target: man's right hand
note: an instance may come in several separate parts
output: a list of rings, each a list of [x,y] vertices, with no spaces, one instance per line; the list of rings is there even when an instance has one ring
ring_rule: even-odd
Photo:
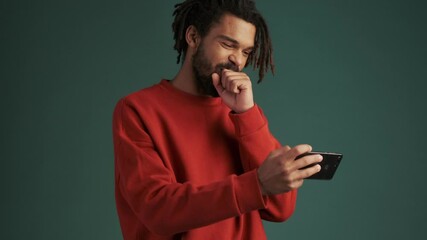
[[[305,169],[301,169],[311,164],[322,162],[322,155],[308,155],[295,160],[299,155],[312,151],[312,146],[304,144],[303,145],[299,145],[292,148],[286,146],[271,152],[267,159],[261,165],[258,170],[258,176],[263,196],[264,195],[270,195],[284,193],[299,188],[303,183],[304,179],[320,171],[320,165],[317,164],[311,167]]]

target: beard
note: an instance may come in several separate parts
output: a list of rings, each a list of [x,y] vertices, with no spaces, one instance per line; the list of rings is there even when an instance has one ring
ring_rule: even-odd
[[[215,87],[212,82],[212,74],[215,73],[221,75],[223,69],[227,69],[238,72],[238,67],[231,62],[224,63],[220,63],[214,66],[208,59],[205,55],[203,44],[201,44],[194,55],[193,54],[192,61],[193,71],[195,75],[196,81],[196,86],[200,94],[209,96],[214,97],[220,97]]]

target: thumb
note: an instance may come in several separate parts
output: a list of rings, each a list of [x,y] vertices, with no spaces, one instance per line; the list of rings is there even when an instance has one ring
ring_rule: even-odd
[[[223,88],[220,82],[220,77],[218,73],[213,73],[212,76],[212,81],[213,85],[216,89],[219,95],[220,94],[223,92]]]

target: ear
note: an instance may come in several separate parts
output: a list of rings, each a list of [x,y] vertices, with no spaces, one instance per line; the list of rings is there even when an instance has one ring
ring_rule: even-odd
[[[195,26],[191,25],[187,28],[186,32],[186,36],[185,34],[187,45],[188,43],[189,48],[197,49],[198,46],[200,42],[200,36]]]

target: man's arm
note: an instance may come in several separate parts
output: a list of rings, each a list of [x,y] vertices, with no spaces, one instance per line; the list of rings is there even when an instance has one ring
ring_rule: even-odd
[[[260,187],[266,203],[266,208],[260,211],[262,218],[271,221],[283,221],[290,217],[295,208],[296,196],[297,194],[296,189],[302,185],[304,179],[320,171],[320,166],[318,165],[304,169],[303,168],[311,164],[320,162],[322,159],[321,155],[316,155],[306,156],[299,159],[295,160],[298,156],[312,150],[311,146],[307,145],[299,145],[292,148],[287,146],[281,147],[277,140],[273,137],[268,129],[267,121],[261,110],[255,105],[253,108],[241,114],[229,114],[236,128],[236,134],[239,139],[239,144],[240,156],[244,170],[248,172],[257,169]]]
[[[236,127],[236,134],[239,139],[239,148],[242,164],[245,172],[251,171],[260,167],[264,161],[269,156],[272,151],[280,148],[281,147],[279,143],[271,134],[268,127],[267,121],[260,108],[256,105],[253,108],[242,114],[231,114],[230,116]],[[290,217],[295,208],[297,190],[295,189],[286,193],[268,196],[265,193],[264,200],[266,204],[266,209],[260,210],[261,217],[266,220],[273,221],[284,221]]]
[[[234,123],[239,141],[240,154],[243,167],[245,171],[251,171],[259,167],[258,174],[263,175],[259,178],[263,196],[271,195],[265,198],[267,206],[265,210],[260,211],[262,217],[267,220],[274,221],[284,221],[291,215],[295,208],[296,196],[296,189],[302,185],[303,178],[320,170],[318,166],[313,167],[306,170],[299,170],[298,166],[306,164],[308,162],[317,162],[320,160],[315,157],[304,158],[294,162],[296,156],[292,155],[304,151],[311,151],[311,147],[297,147],[291,150],[287,147],[273,153],[272,151],[278,149],[280,145],[277,140],[273,137],[268,129],[267,121],[262,112],[254,103],[253,97],[251,79],[243,72],[236,72],[224,69],[220,75],[216,73],[212,74],[212,82],[225,104],[237,114],[230,114],[230,117]],[[284,193],[279,195],[273,194]]]
[[[173,171],[167,167],[159,155],[139,116],[131,106],[123,100],[118,103],[115,110],[113,120],[113,126],[115,153],[117,190],[123,197],[125,201],[119,204],[126,204],[143,224],[152,232],[162,235],[170,235],[217,222],[228,218],[237,216],[261,208],[265,208],[264,200],[260,194],[256,169],[238,176],[232,175],[223,180],[200,186],[196,186],[189,182],[185,183],[177,183]],[[219,203],[214,205],[208,203],[212,202]]]

